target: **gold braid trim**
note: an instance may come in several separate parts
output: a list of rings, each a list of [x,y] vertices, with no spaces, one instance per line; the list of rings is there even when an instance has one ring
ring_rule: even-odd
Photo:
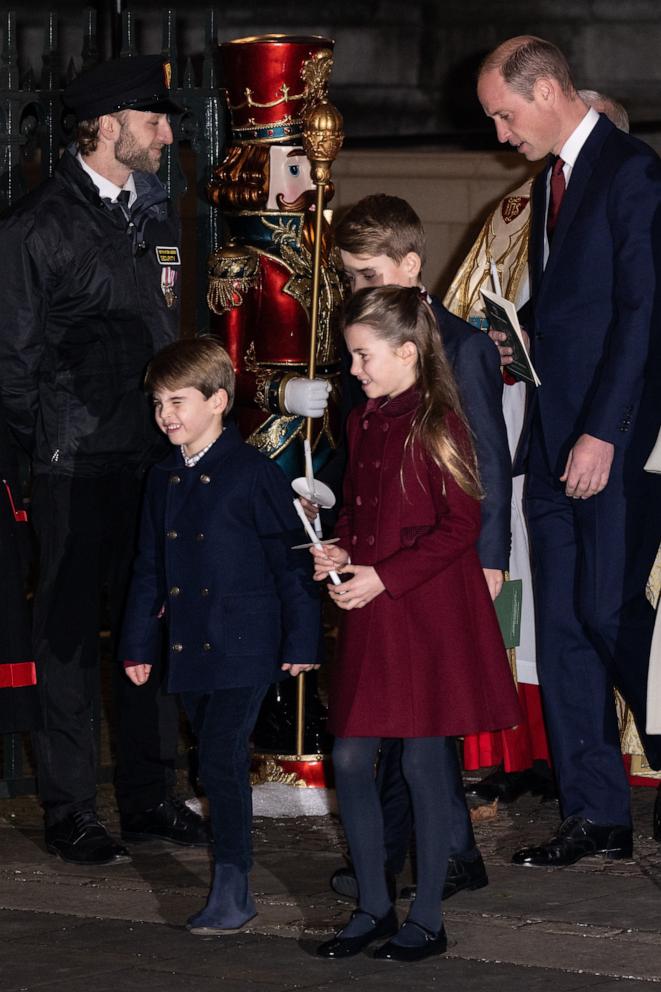
[[[211,254],[208,263],[209,277],[207,295],[207,302],[211,311],[218,315],[242,305],[244,296],[248,291],[260,287],[260,271],[259,256],[249,247],[240,247],[231,243]]]

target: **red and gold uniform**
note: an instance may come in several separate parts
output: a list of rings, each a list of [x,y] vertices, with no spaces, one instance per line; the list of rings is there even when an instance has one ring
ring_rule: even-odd
[[[228,236],[224,245],[210,259],[208,302],[213,314],[210,330],[222,338],[237,372],[236,410],[240,429],[249,442],[279,462],[290,477],[302,474],[302,445],[305,417],[291,415],[284,403],[286,386],[293,377],[305,377],[309,361],[314,231],[314,196],[309,163],[301,146],[303,113],[325,95],[332,62],[332,42],[323,38],[294,38],[266,36],[238,40],[220,46],[232,127],[232,144],[210,182],[210,198],[222,208]],[[316,377],[330,380],[333,390],[326,414],[315,422],[313,447],[317,467],[334,447],[338,428],[336,385],[340,370],[338,316],[342,298],[341,265],[326,228],[322,247]]]

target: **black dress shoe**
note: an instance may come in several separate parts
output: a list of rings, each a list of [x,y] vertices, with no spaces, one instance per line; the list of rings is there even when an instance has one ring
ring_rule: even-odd
[[[122,839],[136,841],[163,840],[184,846],[195,847],[207,846],[210,842],[209,828],[205,820],[187,806],[183,800],[173,797],[152,808],[138,812],[122,814],[120,818]]]
[[[498,800],[504,803],[511,803],[527,792],[534,792],[537,785],[537,776],[529,769],[519,772],[505,772],[502,768],[489,775],[479,782],[470,784],[465,787],[465,791],[469,795],[475,796],[485,802],[491,803]]]
[[[476,890],[488,885],[488,875],[480,852],[475,859],[464,859],[458,856],[450,857],[442,898],[446,900],[464,889]],[[417,889],[416,885],[402,887],[399,898],[415,900]]]
[[[577,816],[571,816],[562,823],[556,835],[545,844],[535,847],[528,847],[515,852],[512,858],[512,864],[546,867],[560,867],[572,864],[586,856],[602,855],[610,860],[631,858],[633,845],[631,828],[623,825],[601,825]]]
[[[406,921],[404,926],[415,927],[424,939],[420,943],[411,945],[399,944],[391,940],[375,950],[373,957],[378,960],[393,960],[405,962],[415,962],[431,956],[444,953],[447,949],[447,937],[443,926],[437,934],[412,921]]]
[[[98,866],[130,861],[130,855],[126,848],[114,841],[93,810],[76,810],[64,818],[47,827],[45,832],[46,849],[68,863],[91,866]]]
[[[351,917],[352,921],[357,915],[364,916],[369,924],[368,930],[363,934],[352,937],[342,937],[342,930],[329,940],[321,944],[317,949],[318,956],[330,959],[339,959],[354,956],[374,941],[383,937],[390,937],[398,931],[399,927],[398,918],[392,906],[386,915],[378,919],[360,910],[355,910]]]
[[[353,867],[348,866],[337,870],[331,877],[330,884],[331,889],[339,895],[358,902],[358,884]],[[396,880],[394,875],[386,869],[386,883],[390,899],[393,903],[396,898]]]
[[[657,789],[653,815],[653,836],[655,840],[661,842],[661,784]]]

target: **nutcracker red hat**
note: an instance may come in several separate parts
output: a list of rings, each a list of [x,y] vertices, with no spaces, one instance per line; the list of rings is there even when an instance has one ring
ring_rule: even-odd
[[[231,115],[233,143],[296,143],[302,138],[302,116],[307,105],[317,102],[326,95],[328,79],[332,65],[333,40],[318,36],[303,37],[273,34],[237,39],[221,45],[221,60],[228,103]]]

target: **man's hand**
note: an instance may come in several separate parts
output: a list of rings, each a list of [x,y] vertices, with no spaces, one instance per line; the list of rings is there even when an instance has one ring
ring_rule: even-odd
[[[353,578],[338,586],[332,585],[328,586],[330,598],[342,609],[349,610],[363,607],[385,590],[385,586],[372,566],[346,564],[339,570],[343,573],[353,573]]]
[[[503,332],[490,329],[488,333],[490,338],[497,345],[500,355],[501,366],[506,366],[512,363],[512,359],[513,349],[508,346],[504,346],[503,343],[507,339],[507,335]],[[529,337],[526,331],[521,329],[522,336],[526,350],[529,354],[530,346],[530,342]]]
[[[489,591],[492,601],[496,599],[502,589],[504,578],[503,573],[500,569],[483,568],[483,572]]]
[[[152,666],[149,664],[138,664],[136,665],[125,666],[125,670],[126,674],[131,681],[136,685],[141,685],[147,682],[151,671]]]
[[[285,663],[280,666],[283,671],[288,671],[292,677],[296,677],[301,673],[319,669],[320,665],[318,664],[291,664]]]
[[[328,403],[328,397],[332,387],[328,380],[319,378],[311,379],[297,377],[290,380],[285,386],[284,401],[287,412],[291,415],[317,418],[323,415]]]
[[[565,469],[560,481],[566,483],[565,491],[568,497],[587,499],[603,490],[607,485],[614,454],[614,445],[584,433],[578,439],[569,453]]]

